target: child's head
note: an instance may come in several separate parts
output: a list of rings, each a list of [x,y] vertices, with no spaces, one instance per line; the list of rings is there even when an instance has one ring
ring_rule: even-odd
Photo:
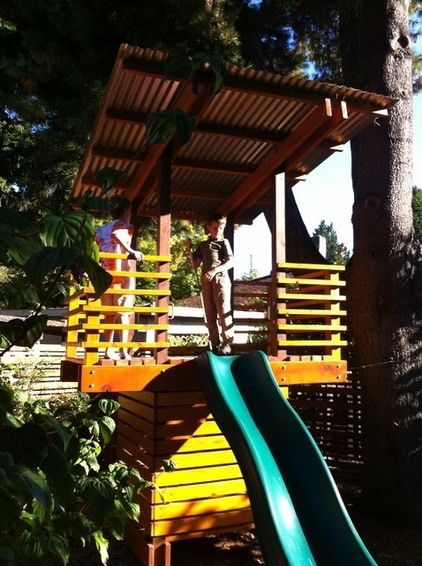
[[[225,226],[227,221],[226,217],[219,213],[215,213],[210,216],[207,223],[207,227],[209,234],[211,238],[223,238]]]
[[[131,211],[131,202],[126,197],[120,196],[115,196],[110,201],[110,213],[113,219],[121,218],[125,212]],[[130,213],[129,216],[130,219]]]

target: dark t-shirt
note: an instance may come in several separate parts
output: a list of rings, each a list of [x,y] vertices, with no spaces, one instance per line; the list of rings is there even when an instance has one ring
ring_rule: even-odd
[[[193,256],[202,261],[202,272],[204,273],[224,263],[233,257],[233,253],[229,241],[226,239],[219,240],[208,238],[208,239],[200,243]]]

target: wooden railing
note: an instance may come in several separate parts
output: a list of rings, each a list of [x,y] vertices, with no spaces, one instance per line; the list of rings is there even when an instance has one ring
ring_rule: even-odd
[[[275,285],[269,281],[235,282],[235,320],[236,330],[235,351],[240,352],[258,348],[283,360],[344,360],[342,349],[347,343],[344,337],[346,329],[343,319],[346,314],[344,307],[345,295],[344,266],[335,265],[282,263],[277,265],[277,280]],[[137,288],[124,290],[125,294],[135,295],[135,307],[105,306],[100,299],[96,299],[92,285],[75,289],[69,299],[67,337],[65,343],[67,360],[77,360],[85,365],[97,364],[102,359],[106,344],[104,340],[104,330],[114,330],[113,341],[108,345],[115,348],[130,348],[139,352],[149,352],[158,363],[164,363],[168,357],[168,341],[170,302],[170,256],[150,256],[144,257],[144,265],[154,263],[154,271],[145,270],[134,272],[111,272],[113,276],[137,278]],[[105,323],[104,314],[119,312],[135,312],[134,323],[124,325],[118,322]],[[123,343],[117,333],[124,328],[135,331],[134,339]],[[109,288],[105,294],[122,294],[121,289]],[[127,256],[114,254],[114,258],[123,258]],[[112,254],[101,254],[110,258]],[[139,281],[146,283],[139,286]]]
[[[105,306],[100,299],[95,299],[95,291],[91,284],[83,287],[75,287],[68,301],[68,316],[67,337],[65,342],[67,359],[81,361],[85,365],[92,365],[98,363],[103,354],[106,344],[104,340],[104,330],[114,330],[113,341],[106,345],[117,349],[122,348],[142,349],[151,353],[155,359],[160,358],[160,363],[167,357],[168,339],[167,341],[170,290],[169,281],[171,276],[169,266],[170,256],[163,256],[145,255],[142,264],[154,263],[154,271],[110,271],[111,275],[122,278],[133,277],[138,281],[145,281],[145,287],[124,289],[124,294],[135,296],[135,306],[126,307],[118,306]],[[135,316],[135,322],[128,324],[123,324],[116,322],[106,324],[104,320],[105,313],[132,312]],[[118,332],[124,329],[136,332],[132,341],[124,342],[116,338]],[[101,253],[99,257],[126,259],[126,254],[119,254]],[[122,290],[110,287],[104,295],[122,294]],[[139,333],[144,334],[145,338],[139,339]],[[154,336],[153,341],[149,338],[152,332]],[[140,320],[144,316],[144,321]]]
[[[249,351],[255,349],[260,349],[267,352],[269,345],[269,330],[268,319],[271,281],[259,280],[257,281],[235,281],[233,286],[234,290],[234,313],[236,351]]]
[[[279,351],[284,353],[280,356],[289,359],[305,359],[325,359],[338,360],[342,359],[342,347],[347,345],[344,335],[346,327],[342,320],[346,313],[344,307],[345,297],[345,281],[340,278],[346,267],[339,265],[301,264],[285,263],[277,265],[277,304],[278,322],[277,326],[278,334],[277,340]]]

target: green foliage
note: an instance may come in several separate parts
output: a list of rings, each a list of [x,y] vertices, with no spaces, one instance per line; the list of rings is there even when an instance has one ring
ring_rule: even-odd
[[[239,10],[238,1],[217,0],[209,4],[199,0],[170,0],[111,3],[106,0],[98,0],[94,3],[83,0],[46,2],[32,2],[21,0],[17,3],[3,2],[0,6],[0,39],[2,50],[0,66],[0,196],[2,204],[32,215],[57,214],[67,207],[73,182],[113,64],[121,43],[166,51],[183,50],[190,61],[189,69],[206,64],[215,76],[214,93],[221,88],[223,66],[216,57],[235,64],[241,61],[236,21]]]
[[[95,230],[94,219],[90,214],[83,211],[70,211],[61,216],[48,215],[40,228],[27,221],[23,215],[7,208],[0,206],[0,218],[2,222],[0,230],[0,248],[3,249],[2,261],[16,269],[23,268],[24,279],[27,287],[38,299],[37,309],[31,317],[23,321],[18,319],[0,323],[0,340],[3,346],[8,348],[13,344],[30,347],[39,339],[45,328],[47,319],[41,312],[42,307],[61,291],[63,280],[71,274],[79,283],[86,274],[95,288],[97,298],[107,289],[111,281],[111,276],[99,266],[95,256],[95,251],[92,243]]]
[[[341,1],[287,1],[245,2],[238,0],[170,0],[111,3],[106,0],[91,2],[85,0],[42,2],[21,1],[0,3],[0,38],[2,49],[0,65],[0,194],[2,206],[14,207],[33,217],[51,213],[58,214],[67,208],[73,181],[107,81],[120,44],[126,43],[173,53],[164,62],[168,78],[187,77],[205,64],[215,76],[214,93],[223,87],[224,64],[246,65],[287,74],[322,78],[342,83],[339,38]],[[420,2],[411,2],[412,34],[417,36],[420,25]],[[415,87],[420,87],[420,55],[414,53]]]
[[[190,263],[187,245],[187,240],[192,241],[192,250],[196,249],[197,245],[205,238],[205,231],[203,225],[199,223],[192,223],[188,221],[176,221],[172,223],[171,243],[171,254],[172,258],[171,263],[172,278],[170,282],[172,301],[177,305],[183,299],[192,296],[197,296],[200,292],[200,277],[199,273],[193,271]]]
[[[259,274],[259,273],[254,267],[253,269],[252,264],[248,272],[246,272],[240,277],[240,281],[250,281],[255,279],[258,278]]]
[[[204,67],[205,63],[214,72],[215,80],[212,94],[215,95],[223,89],[224,85],[224,81],[225,67],[221,59],[213,55],[203,52],[195,53],[191,56],[180,50],[173,48],[170,50],[164,66],[165,77],[169,80],[176,80],[182,78],[189,78],[193,76],[195,72]]]
[[[169,341],[170,347],[192,346],[203,347],[207,346],[209,342],[209,336],[206,334],[193,334],[175,335],[169,334]]]
[[[323,221],[321,221],[318,227],[314,231],[313,236],[321,236],[325,238],[326,242],[326,259],[331,263],[340,265],[344,265],[350,260],[350,253],[344,243],[339,243],[337,237],[336,231],[334,229],[333,223],[327,224]]]
[[[66,563],[69,557],[69,542],[74,538],[97,545],[103,564],[108,559],[106,532],[121,540],[127,519],[138,520],[139,506],[136,500],[137,494],[147,485],[137,470],[115,461],[106,467],[101,466],[105,446],[110,440],[115,427],[112,416],[119,406],[113,399],[101,398],[89,403],[87,396],[79,402],[60,405],[52,411],[45,402],[24,403],[23,417],[19,418],[13,413],[13,393],[3,384],[0,390],[0,475],[1,479],[0,500],[2,511],[0,515],[0,563],[14,565],[25,564],[42,565],[48,556],[56,556]]]
[[[413,186],[412,201],[413,222],[416,236],[420,243],[422,240],[422,190],[415,186]]]
[[[12,267],[0,266],[0,309],[6,309],[13,305],[13,308],[19,309],[28,308],[33,309],[38,306],[38,295],[35,289],[28,285],[28,282],[22,274],[22,270]]]
[[[195,124],[194,117],[177,108],[148,114],[146,121],[147,137],[147,141],[148,145],[160,144],[168,142],[174,135],[177,145],[183,145],[188,142],[192,134]]]
[[[104,448],[111,440],[115,427],[112,416],[119,404],[111,398],[99,398],[94,402],[84,403],[88,397],[75,403],[31,401],[29,395],[18,392],[16,385],[22,378],[22,372],[17,366],[2,365],[0,384],[0,521],[0,563],[12,566],[24,564],[42,565],[49,556],[59,557],[65,565],[69,559],[69,540],[76,538],[84,543],[95,544],[104,565],[108,559],[106,531],[116,538],[122,538],[126,519],[137,520],[140,511],[136,497],[147,484],[136,469],[119,462],[103,465]],[[49,215],[43,223],[43,231],[29,224],[22,215],[0,207],[0,217],[3,221],[0,239],[5,250],[2,261],[24,269],[27,281],[40,293],[39,308],[26,320],[14,319],[0,324],[1,356],[14,345],[30,347],[38,340],[45,328],[47,317],[40,311],[57,286],[60,278],[71,273],[76,277],[89,276],[98,297],[109,285],[112,277],[97,265],[93,246],[94,222],[91,215],[83,211],[72,211],[61,216]],[[28,242],[27,253],[23,242]]]

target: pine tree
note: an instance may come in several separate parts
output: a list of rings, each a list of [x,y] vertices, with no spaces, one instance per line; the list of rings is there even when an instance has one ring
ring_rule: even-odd
[[[323,219],[314,231],[312,236],[321,236],[325,238],[326,242],[326,259],[333,264],[345,265],[350,260],[350,253],[345,244],[338,242],[338,238],[332,222],[328,225]]]

